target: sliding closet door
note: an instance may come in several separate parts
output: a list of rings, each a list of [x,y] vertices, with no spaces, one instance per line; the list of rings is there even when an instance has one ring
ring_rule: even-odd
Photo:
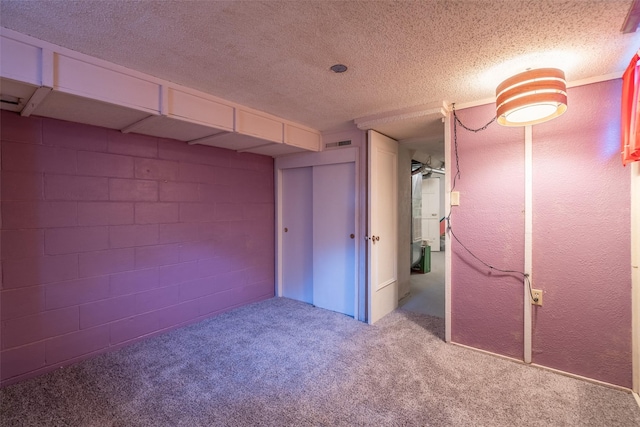
[[[355,231],[355,210],[356,206],[355,183],[355,162],[313,166],[313,304],[319,307],[353,316],[355,308],[356,282]]]
[[[296,168],[282,170],[282,296],[313,304],[313,247],[312,172],[312,167]]]

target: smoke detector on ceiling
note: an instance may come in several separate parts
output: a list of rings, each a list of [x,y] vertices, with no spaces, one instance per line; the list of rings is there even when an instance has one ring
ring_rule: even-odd
[[[340,64],[336,64],[332,66],[329,69],[335,73],[342,73],[346,72],[348,68],[346,65]]]

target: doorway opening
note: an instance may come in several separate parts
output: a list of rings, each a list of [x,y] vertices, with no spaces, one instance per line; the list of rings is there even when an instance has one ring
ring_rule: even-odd
[[[409,292],[399,303],[404,310],[441,318],[445,318],[445,176],[444,165],[433,166],[430,158],[424,163],[413,159],[411,166],[411,273],[409,277]]]

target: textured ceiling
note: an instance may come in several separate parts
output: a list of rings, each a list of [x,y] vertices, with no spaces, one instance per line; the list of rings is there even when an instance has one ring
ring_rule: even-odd
[[[337,128],[360,117],[441,101],[463,103],[495,97],[494,89],[504,78],[530,67],[552,66],[564,69],[569,82],[622,71],[640,44],[638,35],[619,32],[632,0],[569,1],[557,0],[437,0],[413,2],[367,1],[25,1],[1,0],[0,21],[2,26],[81,52],[292,120],[323,131]],[[330,65],[344,63],[350,68],[344,75],[329,72]]]

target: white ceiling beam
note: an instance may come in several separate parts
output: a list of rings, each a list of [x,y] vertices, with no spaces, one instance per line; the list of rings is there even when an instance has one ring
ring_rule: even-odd
[[[220,132],[215,134],[200,138],[188,141],[186,142],[190,145],[202,144],[207,145],[208,145],[207,142],[211,142],[217,138],[221,137],[221,136],[229,134],[231,132],[222,131]]]
[[[446,117],[448,110],[446,103],[444,101],[434,103],[395,110],[355,119],[354,122],[359,129],[364,130],[374,129],[375,127],[380,125],[404,121],[405,120],[436,115],[437,116]]]
[[[151,122],[156,120],[160,117],[164,117],[165,116],[155,115],[151,115],[147,117],[121,129],[122,134],[123,133],[130,133],[134,132],[139,129]]]
[[[636,32],[640,23],[640,0],[634,0],[631,5],[629,9],[628,13],[622,25],[621,32],[625,34],[632,33]]]
[[[51,92],[53,88],[44,86],[36,89],[36,90],[30,98],[20,113],[21,116],[25,117],[29,117],[33,112]]]

